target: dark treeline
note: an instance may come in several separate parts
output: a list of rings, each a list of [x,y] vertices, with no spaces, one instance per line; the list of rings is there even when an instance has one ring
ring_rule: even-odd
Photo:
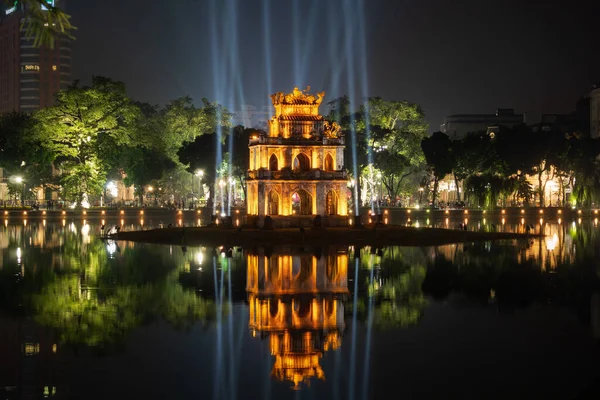
[[[439,181],[451,178],[457,187],[463,187],[464,198],[457,198],[473,206],[487,207],[517,205],[559,206],[574,205],[588,207],[600,201],[600,141],[577,133],[565,133],[562,129],[535,130],[525,124],[511,128],[501,127],[494,134],[480,133],[470,134],[460,140],[451,141],[443,132],[436,132],[421,143],[432,178],[432,201],[436,202]]]

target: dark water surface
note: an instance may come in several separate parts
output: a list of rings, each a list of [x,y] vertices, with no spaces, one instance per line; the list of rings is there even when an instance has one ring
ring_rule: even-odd
[[[593,220],[532,223],[548,235],[542,240],[422,247],[365,248],[280,246],[242,249],[163,246],[104,241],[98,237],[100,221],[10,218],[0,226],[0,396],[7,399],[67,398],[80,399],[284,399],[460,398],[477,399],[535,398],[552,399],[600,398],[600,262],[600,229]],[[507,230],[524,230],[520,219],[501,221],[472,220],[469,225]],[[127,220],[124,229],[141,229],[140,220]],[[160,222],[146,221],[144,229]]]

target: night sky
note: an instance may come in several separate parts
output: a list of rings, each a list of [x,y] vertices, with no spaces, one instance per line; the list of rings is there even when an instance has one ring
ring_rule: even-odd
[[[528,122],[535,122],[541,113],[558,113],[574,111],[576,100],[600,80],[600,1],[472,0],[246,0],[129,0],[71,1],[67,9],[78,29],[73,47],[73,77],[88,83],[92,75],[102,75],[126,82],[130,96],[138,100],[161,104],[179,96],[191,95],[198,103],[203,96],[235,109],[240,104],[251,104],[260,107],[270,104],[269,93],[310,85],[313,92],[326,90],[326,101],[347,93],[357,102],[367,95],[419,103],[424,109],[431,131],[438,130],[444,116],[455,113],[494,113],[496,108],[511,108],[527,114]]]

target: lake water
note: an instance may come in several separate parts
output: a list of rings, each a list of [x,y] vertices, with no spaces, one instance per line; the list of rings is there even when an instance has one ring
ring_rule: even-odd
[[[99,222],[74,218],[41,220],[10,217],[0,227],[0,395],[7,399],[67,398],[80,399],[361,399],[394,398],[424,399],[447,398],[478,399],[534,398],[555,399],[600,398],[600,292],[599,277],[600,227],[590,219],[533,224],[547,235],[544,239],[431,247],[354,248],[349,246],[329,248],[286,246],[240,249],[163,246],[99,240]],[[470,226],[497,224],[493,229],[524,230],[526,226],[517,218],[503,222],[472,219]],[[133,218],[122,223],[125,229],[141,229],[140,220]],[[143,229],[159,224],[158,220],[145,222]],[[444,226],[443,219],[432,224]]]

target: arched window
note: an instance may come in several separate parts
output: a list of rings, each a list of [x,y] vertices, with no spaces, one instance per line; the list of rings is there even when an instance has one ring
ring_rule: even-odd
[[[334,164],[333,157],[330,155],[332,154],[327,154],[326,158],[325,156],[324,169],[326,171],[333,171],[334,169]]]
[[[326,214],[329,215],[336,215],[337,213],[337,202],[338,204],[337,194],[333,191],[329,191],[326,196]]]
[[[278,160],[276,155],[274,154],[272,154],[269,160],[269,170],[273,171],[277,171],[278,169]]]
[[[267,214],[270,215],[278,215],[279,213],[279,197],[278,193],[274,190],[271,190],[268,195],[268,210]]]
[[[295,158],[293,164],[293,169],[295,170],[299,170],[306,171],[310,169],[310,161],[308,157],[303,153],[299,153]]]
[[[294,214],[301,215],[312,215],[312,197],[309,193],[302,189],[300,189],[292,194],[292,209]]]

